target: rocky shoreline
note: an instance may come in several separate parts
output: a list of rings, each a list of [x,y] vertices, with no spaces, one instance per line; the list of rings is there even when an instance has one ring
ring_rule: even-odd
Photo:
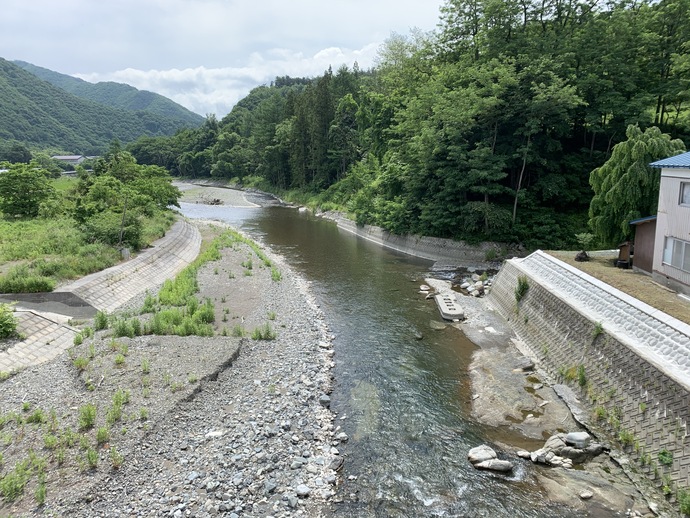
[[[336,470],[343,464],[337,447],[348,438],[333,426],[333,416],[328,408],[333,360],[332,337],[306,282],[283,263],[282,258],[266,252],[273,267],[260,267],[258,259],[248,275],[242,265],[253,253],[245,244],[224,250],[222,260],[206,264],[199,272],[200,300],[211,299],[216,307],[215,338],[151,336],[113,339],[111,330],[101,331],[55,361],[21,372],[2,383],[1,415],[25,416],[22,424],[8,420],[1,430],[7,444],[3,457],[5,467],[37,454],[46,466],[44,478],[30,476],[20,497],[0,507],[0,515],[24,516],[35,515],[96,517],[107,516],[322,516],[338,482]],[[247,333],[264,325],[275,330],[275,340],[230,337],[239,326]],[[80,410],[89,402],[98,408],[94,427],[79,429]],[[120,391],[127,394],[121,418],[109,424],[114,395]],[[26,418],[39,409],[49,423],[26,424]],[[46,435],[55,435],[59,446],[47,449]],[[90,359],[84,369],[75,367],[77,357]],[[133,301],[127,311],[132,315],[144,300]],[[101,428],[109,430],[106,441],[96,437]],[[40,504],[37,492],[43,483],[45,503]],[[272,274],[273,268],[281,273],[277,282]],[[73,445],[62,444],[69,435]]]

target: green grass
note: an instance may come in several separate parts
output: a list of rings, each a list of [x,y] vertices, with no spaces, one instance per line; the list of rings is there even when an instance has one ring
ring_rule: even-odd
[[[251,338],[254,340],[274,340],[277,336],[275,332],[269,323],[267,323],[262,326],[255,328],[252,333]]]
[[[80,429],[85,430],[91,429],[95,425],[97,410],[96,406],[93,404],[87,404],[80,407],[79,410],[78,424]]]
[[[78,223],[70,217],[14,221],[0,220],[0,264],[14,262],[0,278],[0,292],[8,293],[52,291],[58,282],[75,279],[112,266],[120,261],[120,254],[114,247],[98,243],[88,243]],[[175,216],[169,212],[161,212],[143,220],[143,241],[147,244],[161,237],[174,221]]]

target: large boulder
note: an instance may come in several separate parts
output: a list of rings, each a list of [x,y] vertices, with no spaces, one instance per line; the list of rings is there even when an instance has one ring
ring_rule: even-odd
[[[509,461],[498,459],[495,451],[490,447],[486,445],[482,445],[471,449],[468,453],[468,459],[473,466],[478,469],[483,469],[501,472],[509,472],[513,470],[513,464]]]

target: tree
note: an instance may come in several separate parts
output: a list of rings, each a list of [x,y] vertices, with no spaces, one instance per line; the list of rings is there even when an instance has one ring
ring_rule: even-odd
[[[602,244],[606,246],[614,246],[631,236],[630,220],[656,214],[659,194],[660,172],[648,166],[651,162],[683,152],[686,148],[681,140],[672,140],[669,135],[663,133],[656,127],[651,127],[643,132],[637,125],[629,125],[626,134],[629,139],[614,146],[611,158],[602,166],[592,171],[589,179],[594,192],[589,211],[589,225]]]
[[[55,195],[55,191],[48,178],[48,173],[29,164],[15,164],[10,166],[8,170],[0,174],[0,210],[8,217],[36,217],[39,213],[41,204]]]

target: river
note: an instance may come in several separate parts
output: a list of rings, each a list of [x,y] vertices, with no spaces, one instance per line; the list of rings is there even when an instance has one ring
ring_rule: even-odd
[[[509,477],[473,469],[467,461],[467,450],[489,440],[489,432],[472,420],[469,410],[470,393],[468,367],[475,346],[453,327],[435,330],[430,322],[441,320],[434,304],[417,293],[432,263],[387,250],[338,229],[335,223],[284,207],[238,208],[181,203],[183,213],[192,218],[217,219],[232,224],[281,255],[309,281],[335,337],[335,381],[331,407],[336,414],[336,423],[351,439],[340,448],[346,459],[333,515],[347,517],[420,517],[424,516],[551,517],[582,516],[574,511],[544,502],[544,495],[531,474],[531,464],[518,461],[514,473]]]

